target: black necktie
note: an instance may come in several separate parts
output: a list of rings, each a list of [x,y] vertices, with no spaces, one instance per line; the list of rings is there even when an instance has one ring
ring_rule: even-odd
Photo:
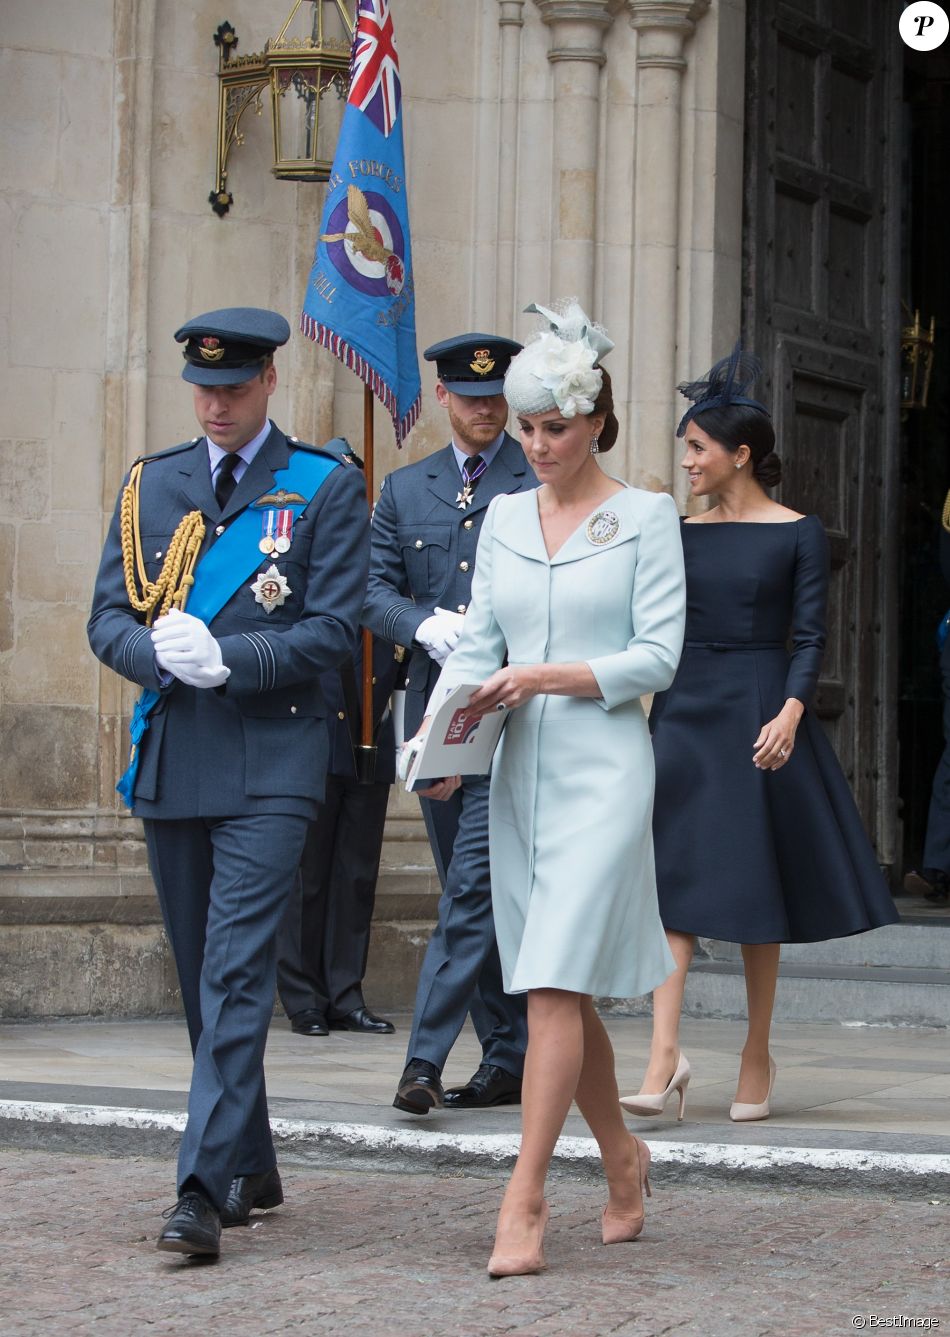
[[[236,481],[234,477],[234,471],[240,457],[236,452],[225,454],[217,467],[214,489],[216,499],[220,508],[224,510],[236,488]]]

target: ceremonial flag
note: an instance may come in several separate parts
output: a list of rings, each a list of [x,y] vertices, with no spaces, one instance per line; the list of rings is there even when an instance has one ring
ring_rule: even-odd
[[[399,69],[389,0],[359,0],[350,67],[349,90],[301,319],[302,331],[328,349],[365,382],[390,412],[399,446],[419,416],[421,385],[416,352],[413,279],[405,180]]]

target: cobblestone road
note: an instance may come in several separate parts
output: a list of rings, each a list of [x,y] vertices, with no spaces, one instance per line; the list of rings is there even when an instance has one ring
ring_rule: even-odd
[[[950,1209],[947,1202],[883,1202],[793,1190],[783,1194],[736,1185],[719,1191],[656,1186],[644,1234],[638,1243],[604,1249],[599,1242],[600,1191],[562,1178],[551,1185],[552,1216],[545,1247],[550,1270],[540,1277],[492,1281],[485,1276],[501,1179],[335,1171],[289,1166],[283,1171],[288,1203],[247,1229],[227,1230],[220,1263],[200,1266],[154,1250],[154,1238],[168,1197],[169,1166],[164,1162],[5,1151],[0,1152],[0,1191],[3,1207],[0,1253],[0,1329],[6,1337],[94,1334],[105,1337],[288,1333],[319,1337],[490,1337],[495,1334],[565,1337],[691,1333],[737,1336],[888,1331],[909,1318],[939,1320],[937,1331],[950,1335]]]

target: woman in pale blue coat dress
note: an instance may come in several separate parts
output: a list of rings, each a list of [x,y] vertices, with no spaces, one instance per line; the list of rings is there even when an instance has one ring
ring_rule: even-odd
[[[648,1149],[628,1132],[619,1111],[612,1048],[591,996],[639,996],[664,980],[673,967],[657,908],[651,827],[654,778],[651,742],[640,696],[669,687],[679,658],[684,624],[683,560],[676,510],[670,497],[634,489],[602,472],[597,458],[618,436],[609,379],[596,360],[613,346],[574,303],[562,316],[543,311],[551,327],[512,361],[504,394],[518,416],[523,448],[542,483],[539,491],[494,499],[481,532],[472,596],[460,642],[444,667],[436,695],[462,683],[482,683],[470,702],[479,714],[504,705],[511,711],[493,766],[490,803],[491,893],[506,990],[528,993],[528,1044],[523,1087],[523,1134],[519,1157],[503,1202],[489,1272],[494,1277],[542,1269],[542,1238],[548,1212],[543,1193],[549,1162],[572,1100],[576,1101],[599,1143],[610,1192],[601,1227],[604,1244],[635,1238],[642,1228]],[[433,797],[447,796],[456,782],[451,778],[432,787]]]

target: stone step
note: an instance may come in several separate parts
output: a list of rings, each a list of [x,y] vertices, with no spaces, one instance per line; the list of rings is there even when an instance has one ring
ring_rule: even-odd
[[[371,1007],[384,1013],[388,1011],[412,1011],[422,962],[435,920],[423,919],[382,920],[374,918],[371,935],[367,967],[363,988],[365,998]]]
[[[868,932],[822,942],[799,944],[783,944],[781,956],[783,964],[839,966],[879,966],[924,969],[950,969],[950,919],[924,924],[898,923]],[[711,959],[717,961],[741,961],[740,945],[711,939],[700,939],[699,948]]]
[[[441,894],[441,887],[436,873],[433,869],[406,869],[392,870],[382,869],[377,883],[374,922],[384,922],[421,921],[433,925],[436,919],[438,901]]]
[[[775,1007],[775,1021],[950,1027],[950,970],[887,966],[850,966],[789,963],[781,965]],[[746,995],[741,961],[695,961],[687,979],[683,1012],[697,1018],[740,1019],[746,1017]],[[650,1011],[649,998],[609,1001],[606,1009],[622,1015],[647,1015]]]
[[[397,870],[418,870],[435,871],[428,842],[425,838],[419,839],[407,839],[395,843],[384,842],[381,858],[381,868]]]

